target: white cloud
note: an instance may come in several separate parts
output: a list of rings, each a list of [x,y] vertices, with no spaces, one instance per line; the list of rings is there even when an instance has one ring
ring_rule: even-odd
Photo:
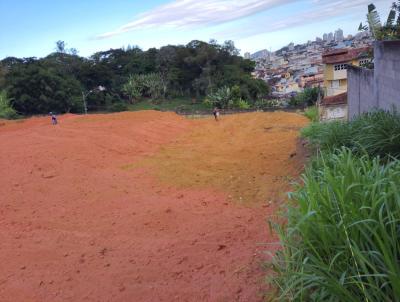
[[[252,20],[246,24],[242,24],[241,28],[235,30],[232,36],[231,32],[226,31],[217,33],[218,36],[225,36],[231,33],[230,38],[242,38],[267,33],[276,32],[282,30],[328,20],[332,18],[357,14],[367,11],[367,6],[372,0],[311,0],[312,4],[309,9],[289,16],[279,16],[279,18],[264,19],[260,21],[258,19],[256,27],[254,20]],[[388,0],[377,0],[376,3],[391,2]],[[339,23],[336,27],[340,27]]]
[[[101,39],[108,38],[130,31],[142,29],[147,29],[157,27],[162,27],[181,28],[205,26],[227,22],[252,15],[269,9],[295,1],[296,0],[177,0],[161,6],[137,16],[136,20],[122,26],[116,30],[99,35],[97,38]]]

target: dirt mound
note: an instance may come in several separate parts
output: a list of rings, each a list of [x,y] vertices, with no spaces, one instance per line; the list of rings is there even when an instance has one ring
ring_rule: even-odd
[[[0,236],[2,243],[0,249],[0,301],[260,301],[263,287],[263,273],[260,263],[269,257],[263,251],[274,251],[276,238],[270,237],[265,220],[275,209],[264,201],[282,198],[279,192],[288,187],[288,180],[297,175],[301,160],[295,153],[297,128],[307,123],[302,116],[284,113],[256,113],[225,117],[218,124],[211,119],[191,121],[171,113],[145,112],[82,116],[69,115],[60,117],[60,125],[52,126],[48,118],[35,118],[17,122],[7,122],[0,127],[0,170]],[[229,199],[229,195],[238,201],[242,196],[243,204]],[[249,199],[263,201],[249,203]]]

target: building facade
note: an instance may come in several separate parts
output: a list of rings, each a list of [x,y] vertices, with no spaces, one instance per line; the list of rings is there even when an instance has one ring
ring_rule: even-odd
[[[322,55],[322,61],[324,65],[324,84],[325,96],[328,97],[333,96],[347,92],[347,69],[349,65],[360,66],[370,61],[369,56],[370,48],[359,48],[357,49],[341,49],[327,52]]]

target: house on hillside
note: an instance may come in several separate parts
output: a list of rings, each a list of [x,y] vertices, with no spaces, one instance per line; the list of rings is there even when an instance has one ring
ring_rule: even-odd
[[[325,52],[322,56],[322,61],[324,65],[324,98],[320,104],[319,112],[320,114],[320,120],[347,119],[348,115],[347,102],[347,70],[349,66],[359,66],[368,63],[370,60],[370,56],[371,48],[367,47],[352,49],[341,49]]]

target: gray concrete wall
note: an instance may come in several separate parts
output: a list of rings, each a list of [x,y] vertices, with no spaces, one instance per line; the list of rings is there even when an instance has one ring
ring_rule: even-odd
[[[400,41],[387,41],[383,42],[376,42],[374,49],[375,66],[374,75],[375,89],[374,94],[377,99],[378,107],[384,109],[389,110],[394,106],[400,109]]]
[[[395,107],[400,111],[400,41],[381,41],[375,42],[374,49],[374,70],[369,70],[355,67],[351,67],[348,71],[348,94],[349,116],[351,118],[358,115],[363,112],[370,111],[377,108],[389,110]]]
[[[348,70],[348,115],[350,119],[362,113],[370,110],[371,108],[378,107],[377,101],[374,95],[374,71],[368,69],[351,66]]]

